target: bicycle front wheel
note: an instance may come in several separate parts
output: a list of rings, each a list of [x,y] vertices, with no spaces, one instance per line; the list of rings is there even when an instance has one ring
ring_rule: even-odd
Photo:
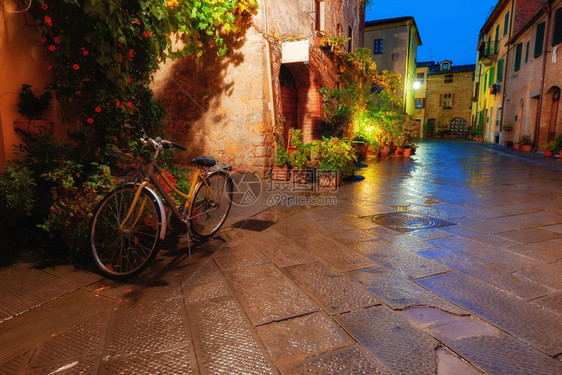
[[[92,219],[90,232],[91,254],[96,265],[104,275],[110,278],[119,279],[130,277],[135,275],[142,271],[154,257],[158,251],[160,230],[161,230],[162,214],[156,198],[149,190],[143,189],[135,205],[133,203],[138,186],[134,185],[125,185],[114,190],[110,193],[100,202]]]
[[[233,188],[233,182],[229,175],[223,171],[216,171],[207,176],[205,180],[208,183],[201,182],[195,191],[194,196],[190,208],[190,223],[193,234],[201,238],[207,238],[215,234],[225,222],[232,204]]]

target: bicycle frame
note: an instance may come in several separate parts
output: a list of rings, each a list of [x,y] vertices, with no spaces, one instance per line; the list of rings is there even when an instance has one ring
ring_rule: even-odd
[[[120,226],[120,230],[124,228],[125,224],[131,216],[138,202],[141,192],[144,188],[148,188],[149,183],[152,183],[160,193],[176,217],[185,224],[200,215],[192,217],[183,217],[172,197],[166,191],[166,190],[158,178],[159,175],[171,189],[185,200],[184,211],[186,212],[190,205],[199,180],[206,185],[213,201],[218,202],[209,185],[206,179],[202,174],[200,168],[197,168],[194,175],[191,180],[190,192],[187,195],[179,190],[175,185],[171,183],[165,175],[163,170],[157,163],[159,150],[156,150],[154,155],[147,167],[142,167],[143,170],[149,177],[139,184],[130,209]],[[166,230],[165,214],[163,217],[162,230],[160,236],[163,240],[165,238]],[[159,205],[162,206],[161,198],[155,194]],[[140,217],[139,214],[131,226],[135,226]],[[146,198],[141,204],[141,213],[146,203]]]

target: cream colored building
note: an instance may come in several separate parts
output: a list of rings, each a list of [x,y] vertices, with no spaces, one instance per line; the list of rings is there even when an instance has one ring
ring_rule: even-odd
[[[385,19],[369,21],[365,23],[364,47],[371,49],[371,56],[377,67],[377,71],[381,72],[385,70],[398,72],[402,77],[404,86],[403,91],[405,109],[408,114],[414,115],[415,106],[414,103],[414,83],[416,80],[416,67],[417,49],[422,43],[416,23],[413,17],[401,17],[399,18]]]

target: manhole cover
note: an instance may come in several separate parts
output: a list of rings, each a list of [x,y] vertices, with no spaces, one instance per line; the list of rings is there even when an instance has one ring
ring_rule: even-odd
[[[266,229],[275,224],[274,222],[254,219],[251,219],[247,220],[242,220],[235,223],[231,225],[231,227],[260,232]]]
[[[365,218],[381,226],[400,232],[407,232],[417,230],[442,227],[456,225],[455,223],[429,216],[424,214],[408,211],[401,211],[384,214],[374,215],[366,217]]]

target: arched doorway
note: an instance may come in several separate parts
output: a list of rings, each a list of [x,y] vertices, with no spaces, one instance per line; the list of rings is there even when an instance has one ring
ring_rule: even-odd
[[[559,87],[554,87],[550,89],[547,97],[550,102],[550,114],[548,122],[548,142],[555,140],[557,132],[558,112],[559,112],[560,96],[561,91]]]
[[[281,93],[281,116],[284,120],[283,136],[285,140],[288,140],[289,132],[290,128],[298,129],[298,114],[299,102],[298,91],[296,81],[293,75],[289,69],[283,65],[281,66],[279,77]]]
[[[436,132],[436,129],[437,121],[435,118],[431,118],[427,120],[427,135],[430,137],[434,137]]]
[[[450,130],[452,134],[455,134],[459,136],[464,136],[466,132],[467,126],[467,121],[464,119],[459,117],[452,120],[451,119],[450,126]]]

